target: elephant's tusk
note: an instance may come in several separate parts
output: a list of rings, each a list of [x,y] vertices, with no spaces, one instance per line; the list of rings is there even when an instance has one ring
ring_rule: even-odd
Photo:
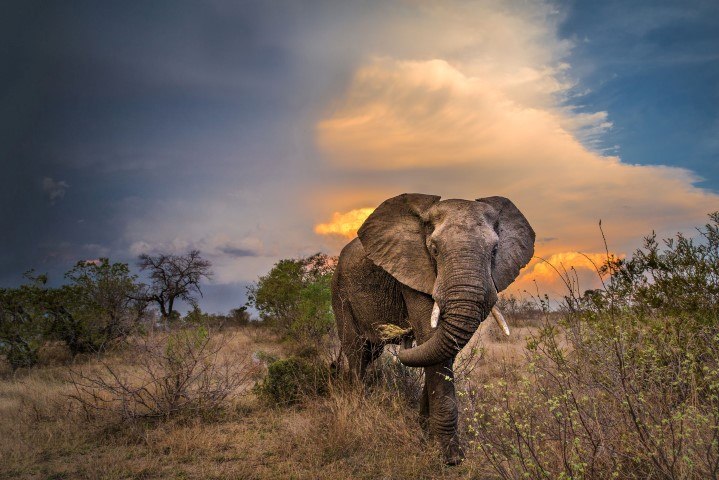
[[[495,305],[491,310],[491,314],[497,322],[507,336],[509,336],[510,332],[509,327],[499,309]]]
[[[440,316],[440,308],[436,302],[435,301],[433,308],[430,321],[430,324],[432,328],[437,328]]]

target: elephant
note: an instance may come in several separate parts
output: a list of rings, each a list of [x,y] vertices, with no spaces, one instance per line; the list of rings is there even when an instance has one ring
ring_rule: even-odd
[[[454,359],[490,312],[508,333],[506,322],[495,307],[499,293],[510,285],[533,256],[535,233],[525,217],[509,199],[497,196],[469,200],[455,199],[440,200],[440,196],[415,193],[405,193],[385,201],[370,214],[359,229],[356,237],[342,249],[332,281],[332,302],[342,349],[353,378],[363,380],[369,364],[381,354],[385,344],[400,344],[398,356],[403,365],[425,368],[425,382],[420,400],[420,413],[423,427],[439,442],[447,465],[459,464],[464,458],[458,435],[458,416],[452,370]],[[388,328],[400,333],[387,336]]]

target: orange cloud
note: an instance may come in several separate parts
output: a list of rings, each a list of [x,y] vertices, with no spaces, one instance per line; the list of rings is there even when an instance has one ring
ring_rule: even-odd
[[[602,287],[602,279],[597,271],[607,260],[607,253],[585,253],[569,251],[551,254],[544,258],[535,257],[526,268],[522,270],[518,279],[508,288],[507,293],[522,295],[525,291],[533,295],[542,295],[547,294],[554,299],[559,299],[568,294],[570,287],[574,295],[581,295],[585,290],[598,288]],[[625,258],[625,254],[617,254],[609,252],[609,258]]]
[[[576,251],[603,252],[605,236],[611,250],[630,252],[640,244],[642,237],[654,230],[661,239],[681,231],[691,235],[693,226],[705,223],[707,213],[719,209],[719,195],[696,185],[700,179],[687,169],[657,165],[639,165],[601,151],[603,135],[613,127],[608,112],[580,112],[568,105],[580,104],[567,60],[572,44],[557,33],[562,20],[552,2],[478,2],[471,5],[450,1],[438,3],[419,2],[412,22],[393,26],[392,32],[410,32],[411,43],[404,44],[400,35],[365,57],[366,61],[357,68],[344,93],[328,105],[328,109],[315,126],[316,144],[322,152],[329,181],[323,185],[320,206],[323,215],[359,204],[375,205],[402,192],[420,192],[469,199],[500,194],[511,199],[529,220],[537,234],[536,253],[555,265],[574,266],[580,288],[596,288],[600,283],[592,263]],[[537,261],[525,268],[513,288],[537,291],[563,294],[561,278],[547,265]],[[589,258],[601,265],[606,254],[590,253]],[[603,233],[596,225],[602,219]]]
[[[369,215],[374,211],[374,208],[359,208],[343,213],[335,212],[329,222],[319,224],[315,226],[315,232],[322,235],[338,235],[346,237],[350,239],[354,238],[358,229]]]
[[[707,213],[719,208],[719,196],[694,185],[698,178],[686,169],[664,166],[627,164],[615,156],[605,156],[586,147],[578,138],[592,135],[611,126],[606,114],[576,114],[560,106],[550,106],[551,88],[534,88],[534,98],[521,97],[513,87],[522,79],[506,75],[478,77],[465,72],[461,65],[438,59],[417,61],[377,58],[358,70],[345,96],[316,128],[317,140],[332,170],[359,172],[345,177],[345,185],[337,185],[337,193],[349,188],[373,190],[368,199],[377,203],[400,193],[413,191],[438,194],[446,198],[473,198],[498,194],[510,198],[530,220],[539,238],[555,238],[537,253],[547,256],[566,251],[601,251],[604,244],[596,222],[602,218],[610,247],[628,252],[653,229],[662,237],[704,222]],[[336,204],[342,199],[327,199]],[[384,194],[376,187],[384,185]]]
[[[544,260],[540,260],[534,263],[525,275],[535,280],[555,281],[559,275],[569,272],[573,269],[584,269],[595,273],[602,265],[606,263],[608,257],[606,253],[561,252],[553,254]],[[610,253],[610,258],[624,258],[624,254],[618,255]]]

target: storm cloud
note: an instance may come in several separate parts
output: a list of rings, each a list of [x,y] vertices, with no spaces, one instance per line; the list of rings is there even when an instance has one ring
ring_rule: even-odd
[[[205,309],[226,310],[244,302],[244,287],[279,259],[325,251],[336,254],[362,216],[386,197],[411,190],[468,198],[496,194],[510,196],[530,217],[540,236],[555,239],[540,244],[543,255],[569,259],[573,250],[600,251],[596,223],[603,217],[614,251],[627,252],[652,228],[669,233],[698,224],[717,205],[716,139],[718,94],[706,86],[718,79],[716,7],[701,1],[678,10],[668,5],[649,13],[645,4],[608,3],[601,8],[556,2],[455,1],[439,2],[106,2],[55,3],[20,1],[6,5],[0,23],[3,107],[0,117],[0,221],[6,230],[0,238],[0,285],[16,285],[29,267],[48,273],[55,283],[76,260],[105,256],[134,265],[139,253],[199,248],[213,263],[215,271]],[[702,82],[698,87],[676,72],[689,68]],[[695,32],[686,45],[676,40],[675,29]],[[652,200],[651,185],[662,193]],[[639,59],[656,62],[646,69]],[[599,29],[600,20],[615,30]],[[665,142],[660,152],[651,145]]]

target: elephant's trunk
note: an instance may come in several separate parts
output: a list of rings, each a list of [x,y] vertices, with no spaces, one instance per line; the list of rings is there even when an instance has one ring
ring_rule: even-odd
[[[399,358],[406,366],[421,367],[439,364],[452,358],[467,344],[483,319],[487,317],[496,297],[496,292],[487,293],[482,287],[482,283],[475,278],[471,281],[466,276],[461,283],[457,283],[441,294],[447,301],[440,307],[441,313],[437,329],[432,337],[417,347],[399,352]]]

